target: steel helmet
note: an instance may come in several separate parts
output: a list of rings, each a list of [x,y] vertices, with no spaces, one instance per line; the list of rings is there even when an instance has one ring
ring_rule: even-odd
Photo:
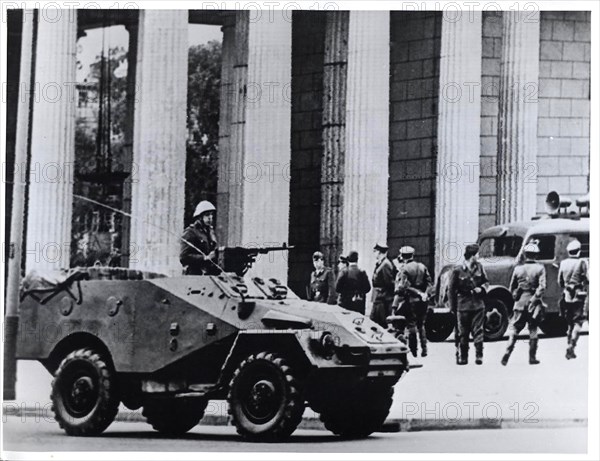
[[[404,246],[402,247],[401,247],[399,252],[401,255],[405,255],[410,256],[414,255],[415,251],[415,250],[413,247],[409,246]]]
[[[200,202],[199,202],[194,212],[193,216],[194,218],[203,214],[207,212],[216,211],[215,207],[211,202],[207,201],[202,201]]]
[[[571,254],[577,254],[581,249],[581,243],[577,240],[573,240],[568,244],[566,248],[568,253]]]
[[[538,254],[540,251],[539,247],[536,242],[531,242],[526,245],[525,246],[523,250],[525,254],[529,253]]]

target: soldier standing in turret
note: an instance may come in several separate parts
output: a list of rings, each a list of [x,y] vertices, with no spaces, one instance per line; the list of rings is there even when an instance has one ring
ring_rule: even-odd
[[[220,272],[218,268],[215,264],[217,259],[216,253],[217,243],[213,226],[214,220],[214,216],[216,209],[212,203],[208,201],[201,201],[197,206],[194,212],[193,218],[194,222],[184,230],[181,240],[180,253],[180,261],[185,270],[185,274],[190,275],[214,275]]]
[[[377,243],[374,248],[377,262],[376,263],[372,280],[372,284],[374,289],[372,297],[373,304],[370,319],[377,323],[384,328],[387,328],[387,317],[392,314],[392,305],[394,298],[396,269],[387,256],[388,249],[387,245],[381,243]]]
[[[426,335],[425,324],[427,313],[427,293],[432,285],[432,280],[426,266],[422,263],[418,262],[413,259],[415,251],[413,247],[409,246],[405,246],[400,249],[399,262],[397,266],[398,272],[396,279],[395,297],[393,305],[395,309],[404,300],[407,320],[408,338],[409,347],[412,353],[416,358],[418,349],[417,332],[421,345],[421,357],[427,357],[427,339]]]
[[[588,284],[587,271],[587,264],[585,260],[580,258],[581,245],[578,240],[573,240],[567,246],[567,250],[569,257],[563,260],[560,265],[558,275],[558,283],[563,292],[563,296],[560,302],[561,314],[567,321],[568,327],[567,335],[568,345],[566,352],[566,359],[572,359],[576,358],[575,350],[581,329],[585,320],[584,304],[587,297],[585,289]]]
[[[516,342],[517,336],[524,327],[528,326],[530,338],[529,343],[529,363],[533,365],[541,363],[536,358],[538,343],[538,326],[543,321],[544,313],[544,305],[542,300],[546,287],[546,274],[544,266],[536,261],[540,251],[536,242],[526,244],[524,248],[525,261],[514,269],[509,288],[515,301],[509,328],[509,338],[506,351],[501,362],[503,366],[507,364]]]

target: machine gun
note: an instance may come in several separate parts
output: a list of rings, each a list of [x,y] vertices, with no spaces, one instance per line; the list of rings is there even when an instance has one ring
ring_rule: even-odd
[[[256,261],[256,257],[260,254],[266,254],[277,251],[287,251],[294,248],[293,246],[288,246],[284,243],[282,246],[276,247],[258,247],[254,248],[238,247],[219,247],[217,250],[218,265],[226,272],[232,272],[242,277]]]

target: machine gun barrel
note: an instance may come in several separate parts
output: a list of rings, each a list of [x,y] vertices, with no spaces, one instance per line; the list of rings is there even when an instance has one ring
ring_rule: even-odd
[[[255,262],[256,258],[259,254],[266,254],[277,251],[287,251],[295,247],[284,244],[282,246],[262,247],[219,247],[217,251],[218,257],[218,265],[226,272],[232,272],[242,277]]]

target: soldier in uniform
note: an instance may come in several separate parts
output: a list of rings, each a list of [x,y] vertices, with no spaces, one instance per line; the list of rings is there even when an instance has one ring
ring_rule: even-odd
[[[335,283],[333,271],[324,265],[324,254],[317,250],[313,255],[313,264],[315,269],[311,274],[308,299],[312,301],[331,304],[335,304],[336,300]]]
[[[540,251],[538,245],[533,242],[527,244],[523,249],[525,261],[514,269],[509,288],[515,301],[509,328],[509,338],[506,351],[501,361],[502,365],[507,365],[508,361],[513,350],[519,333],[527,324],[530,336],[529,347],[529,363],[534,365],[540,363],[536,357],[538,345],[538,326],[543,321],[544,313],[544,306],[542,298],[546,288],[546,274],[544,266],[536,261]]]
[[[573,240],[567,246],[567,250],[569,257],[563,260],[560,265],[558,275],[558,283],[563,292],[563,296],[560,302],[561,315],[567,320],[568,328],[567,336],[568,344],[566,352],[566,359],[572,359],[576,358],[575,350],[581,329],[585,320],[584,306],[587,296],[585,289],[588,284],[587,271],[587,265],[585,260],[580,258],[581,243],[577,240]]]
[[[432,285],[432,280],[428,271],[427,267],[423,264],[414,260],[414,248],[409,246],[405,246],[400,249],[397,267],[398,271],[396,278],[394,303],[393,304],[394,310],[398,308],[399,304],[403,302],[402,314],[406,317],[408,334],[408,343],[413,356],[417,356],[418,343],[417,338],[417,331],[421,346],[421,353],[422,357],[427,357],[427,339],[426,335],[425,324],[427,313],[427,294]]]
[[[377,243],[374,248],[376,259],[376,263],[372,279],[373,292],[372,296],[373,306],[370,315],[370,319],[384,328],[387,328],[387,317],[392,314],[392,304],[394,300],[396,269],[387,256],[388,248],[386,244]]]
[[[338,269],[337,273],[336,284],[337,286],[337,281],[340,277],[342,273],[348,269],[349,265],[348,261],[347,256],[343,255],[340,255],[338,259],[337,269]],[[337,305],[342,306],[342,302],[341,295],[340,293],[337,293]]]
[[[184,230],[181,240],[180,253],[180,262],[185,270],[185,274],[194,275],[218,274],[220,271],[216,265],[217,258],[216,253],[217,244],[213,226],[214,220],[214,216],[216,209],[212,203],[208,201],[201,201],[197,206],[194,212],[193,218],[194,222]]]
[[[341,255],[340,255],[338,259],[338,275],[344,270],[348,268],[349,265],[347,256]]]
[[[365,315],[366,294],[372,289],[366,272],[358,267],[358,259],[359,255],[356,251],[352,251],[347,255],[348,265],[347,269],[341,271],[336,282],[336,291],[339,295],[339,305],[344,308]]]
[[[451,309],[457,316],[457,324],[459,351],[458,365],[468,364],[469,337],[472,334],[476,353],[476,364],[481,365],[483,361],[484,324],[485,312],[485,305],[484,301],[489,283],[486,273],[478,260],[479,245],[471,244],[466,247],[464,255],[464,263],[453,268],[449,284],[449,294]]]

